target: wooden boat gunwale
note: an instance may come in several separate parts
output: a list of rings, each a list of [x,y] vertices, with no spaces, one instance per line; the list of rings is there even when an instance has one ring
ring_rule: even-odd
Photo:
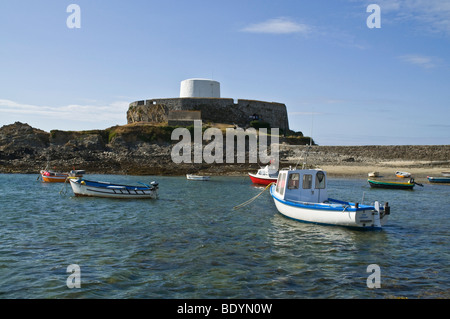
[[[75,196],[94,197],[121,198],[154,198],[157,196],[158,184],[148,185],[143,184],[143,186],[129,185],[87,180],[80,178],[76,179],[70,179],[70,182],[75,195]],[[75,190],[73,185],[83,191]]]
[[[412,189],[415,185],[414,181],[411,183],[410,181],[406,182],[383,181],[380,180],[368,179],[368,181],[371,187],[378,188],[383,188],[402,189]]]

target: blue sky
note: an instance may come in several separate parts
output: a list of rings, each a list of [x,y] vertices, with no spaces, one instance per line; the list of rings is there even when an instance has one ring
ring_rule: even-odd
[[[180,81],[190,78],[213,78],[221,83],[221,97],[251,99],[285,103],[288,109],[290,128],[312,136],[319,145],[377,145],[450,144],[450,0],[405,0],[266,1],[262,0],[194,1],[44,0],[1,0],[0,8],[0,126],[20,121],[47,131],[54,129],[71,130],[103,129],[118,124],[126,124],[126,111],[130,102],[150,98],[178,97]],[[65,11],[70,4],[77,4],[81,10],[81,28],[68,29],[66,22],[71,13]],[[368,28],[366,21],[371,13],[366,11],[368,4],[378,4],[381,10],[381,28]]]

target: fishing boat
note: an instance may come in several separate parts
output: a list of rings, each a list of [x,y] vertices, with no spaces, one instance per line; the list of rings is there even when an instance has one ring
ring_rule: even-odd
[[[443,174],[442,175],[446,177],[450,177],[450,172],[446,171],[441,173]]]
[[[368,179],[369,186],[373,188],[396,189],[413,189],[415,185],[423,186],[422,184],[416,183],[412,178],[406,182],[399,182],[387,181]]]
[[[390,208],[387,202],[382,206],[377,200],[373,205],[367,205],[334,199],[328,197],[327,186],[327,178],[326,171],[319,169],[284,169],[279,172],[277,183],[270,186],[270,192],[279,213],[289,218],[300,221],[320,224],[352,227],[361,228],[382,228],[386,223],[390,212]]]
[[[69,179],[70,183],[75,196],[100,197],[106,198],[135,199],[150,199],[157,198],[158,194],[158,183],[152,181],[150,185],[143,184],[140,186],[116,184],[107,182],[94,181],[86,180],[82,178],[75,179]]]
[[[450,177],[433,177],[427,176],[428,181],[431,183],[450,183]]]
[[[63,172],[58,172],[46,169],[40,171],[40,174],[42,178],[42,181],[48,183],[63,183],[69,178],[77,178],[81,177],[85,174],[85,170],[73,170],[67,173]]]
[[[41,170],[40,173],[43,182],[50,183],[63,183],[65,182],[69,175],[68,173],[57,172],[49,170]]]
[[[206,181],[210,180],[210,176],[196,175],[190,174],[186,174],[187,179],[189,180]]]
[[[268,185],[272,183],[276,183],[277,182],[278,174],[278,170],[273,167],[274,166],[268,165],[264,167],[259,169],[256,174],[248,173],[249,176],[251,180],[254,184],[264,185]]]
[[[394,174],[398,177],[401,178],[407,178],[411,177],[411,174],[408,172],[404,172],[398,171]]]

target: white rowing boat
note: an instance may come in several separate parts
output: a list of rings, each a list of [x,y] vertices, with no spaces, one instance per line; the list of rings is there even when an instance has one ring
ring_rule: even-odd
[[[91,181],[80,178],[76,179],[70,179],[70,183],[75,196],[101,197],[106,198],[118,198],[125,199],[123,198],[136,199],[150,199],[157,198],[158,194],[158,183],[152,181],[150,185],[143,184],[140,186],[116,184],[105,182]]]
[[[206,181],[210,180],[210,176],[196,175],[190,174],[186,174],[187,179],[189,180]]]

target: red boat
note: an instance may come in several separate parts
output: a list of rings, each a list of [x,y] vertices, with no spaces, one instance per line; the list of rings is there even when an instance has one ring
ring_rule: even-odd
[[[275,183],[277,182],[278,174],[278,170],[271,168],[268,165],[263,168],[259,169],[257,173],[256,174],[248,173],[249,176],[251,180],[254,184],[264,185],[268,185],[271,183]]]

